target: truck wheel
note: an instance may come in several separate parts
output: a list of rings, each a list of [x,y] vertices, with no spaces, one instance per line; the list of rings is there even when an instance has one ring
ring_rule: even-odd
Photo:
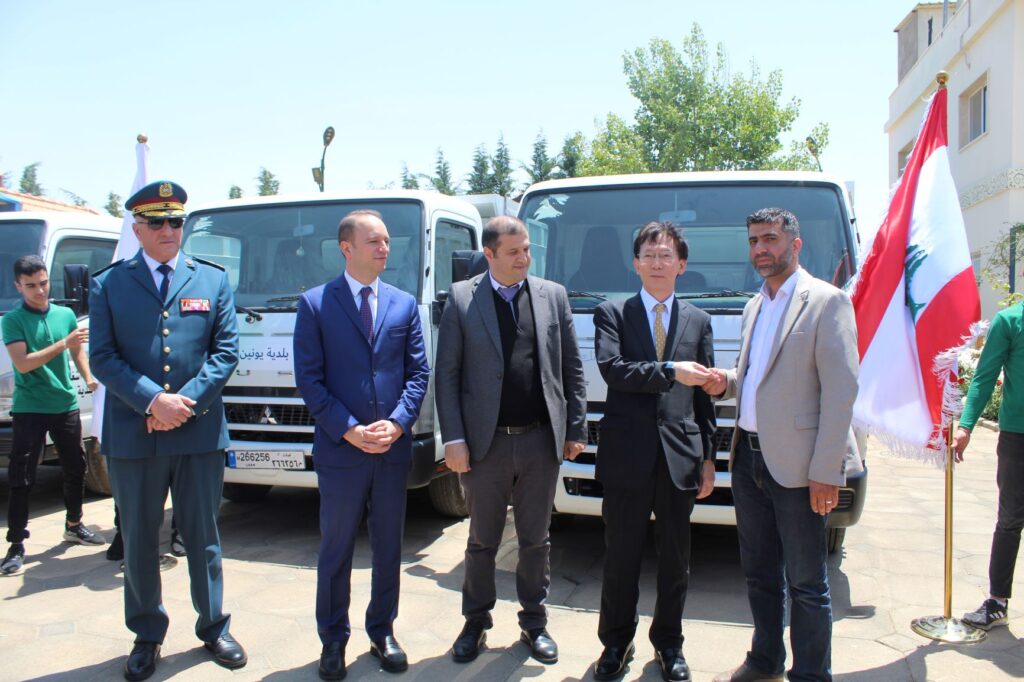
[[[106,457],[100,453],[99,442],[97,438],[88,438],[84,442],[87,466],[85,477],[85,486],[91,492],[104,495],[111,495],[111,487],[108,474]]]
[[[464,492],[457,474],[449,473],[432,480],[428,487],[431,504],[438,513],[447,516],[461,518],[468,516],[468,508]]]
[[[846,528],[828,528],[827,533],[827,549],[829,554],[835,554],[841,550],[845,538]]]
[[[253,503],[261,501],[269,492],[272,486],[268,485],[254,485],[235,483],[225,483],[223,486],[222,496],[229,501],[239,503]]]

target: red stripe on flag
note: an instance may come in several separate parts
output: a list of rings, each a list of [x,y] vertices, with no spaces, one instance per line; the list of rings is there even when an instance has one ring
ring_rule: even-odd
[[[940,88],[932,99],[926,119],[902,177],[892,199],[886,218],[878,232],[860,270],[859,279],[852,299],[857,322],[859,354],[862,360],[875,335],[888,306],[903,275],[909,231],[919,175],[925,160],[937,149],[947,145],[947,114],[946,109],[947,93],[945,88]]]
[[[938,354],[960,345],[963,336],[973,323],[981,318],[980,301],[973,268],[968,267],[950,280],[934,297],[922,313],[915,326],[918,355],[926,400],[933,425],[942,425],[941,411],[943,390],[948,377],[937,377],[932,369]]]

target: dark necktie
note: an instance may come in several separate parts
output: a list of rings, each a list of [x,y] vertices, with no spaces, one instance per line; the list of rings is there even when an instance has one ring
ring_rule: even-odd
[[[360,306],[360,318],[367,338],[372,344],[373,334],[373,322],[372,311],[370,306],[369,297],[372,293],[372,287],[366,286],[359,291],[362,299]]]
[[[173,268],[165,263],[158,266],[157,271],[163,275],[163,278],[160,285],[159,294],[162,302],[166,301],[169,288],[170,279],[173,272]]]
[[[517,311],[513,302],[513,300],[518,292],[519,288],[518,286],[508,286],[510,287],[498,286],[498,294],[507,302],[509,303],[513,314],[513,319],[517,318]]]

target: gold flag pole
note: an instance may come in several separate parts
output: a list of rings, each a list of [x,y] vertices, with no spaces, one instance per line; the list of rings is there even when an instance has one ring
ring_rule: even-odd
[[[976,643],[985,639],[987,632],[952,617],[952,580],[953,476],[954,456],[953,441],[954,425],[951,421],[946,437],[945,488],[944,579],[944,603],[942,616],[927,616],[914,619],[911,624],[913,631],[927,638],[948,643]]]

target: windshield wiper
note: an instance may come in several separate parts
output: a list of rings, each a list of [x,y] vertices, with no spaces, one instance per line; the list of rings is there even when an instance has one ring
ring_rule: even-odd
[[[261,314],[253,309],[247,308],[236,303],[235,306],[236,312],[241,312],[247,314],[247,321],[252,322],[258,322],[263,319]]]
[[[729,297],[740,297],[751,298],[755,295],[750,292],[745,292],[728,289],[723,289],[717,292],[710,292],[687,294],[678,294],[676,298],[685,300],[692,299],[722,298]]]
[[[297,302],[302,294],[293,294],[290,295],[268,298],[266,302],[268,303],[283,302]]]
[[[566,293],[570,299],[579,298],[590,298],[597,299],[602,301],[607,300],[606,296],[600,294],[582,291],[575,291],[571,290]]]

